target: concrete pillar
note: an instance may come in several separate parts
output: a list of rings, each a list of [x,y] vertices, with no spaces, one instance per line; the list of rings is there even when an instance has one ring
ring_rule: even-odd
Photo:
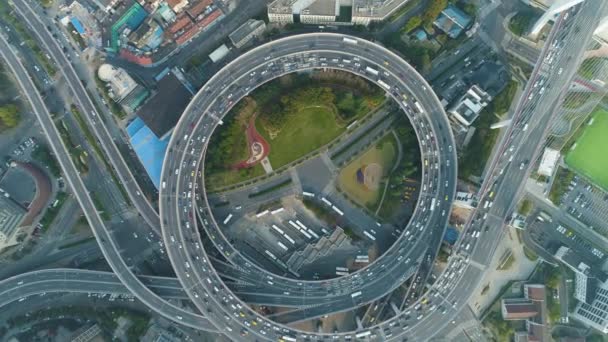
[[[543,27],[547,24],[549,20],[553,19],[557,14],[570,8],[586,0],[556,0],[538,20],[533,27],[530,33],[530,37],[536,37]]]

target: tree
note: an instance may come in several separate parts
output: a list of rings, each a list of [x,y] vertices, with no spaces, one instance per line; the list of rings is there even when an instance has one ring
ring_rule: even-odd
[[[14,104],[8,104],[0,107],[0,123],[4,126],[8,128],[12,128],[18,125],[20,118],[19,112],[18,111],[18,107]]]
[[[429,4],[422,16],[422,20],[426,28],[427,27],[432,27],[432,24],[438,15],[447,7],[448,1],[446,0],[433,0],[428,2]]]
[[[422,24],[422,18],[419,16],[415,16],[411,18],[410,18],[402,29],[404,33],[408,33],[414,29]]]

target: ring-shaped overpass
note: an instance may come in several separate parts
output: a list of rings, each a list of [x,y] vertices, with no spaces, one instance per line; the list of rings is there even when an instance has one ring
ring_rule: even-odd
[[[279,325],[261,316],[240,301],[222,281],[211,264],[200,237],[196,217],[202,213],[208,223],[202,226],[217,249],[226,259],[242,268],[245,283],[262,287],[260,291],[275,291],[302,298],[302,305],[313,309],[325,305],[337,311],[346,310],[377,299],[399,286],[416,265],[417,258],[428,248],[426,241],[430,233],[442,233],[446,225],[456,185],[456,162],[453,139],[445,112],[429,85],[412,67],[394,54],[378,45],[358,38],[338,34],[316,33],[288,37],[260,46],[239,57],[217,73],[193,99],[173,132],[161,176],[160,209],[163,236],[171,262],[180,281],[193,302],[218,329],[231,337],[242,339],[241,332],[246,329],[252,338],[277,339],[284,335],[323,339],[325,334],[311,334]],[[422,190],[413,216],[395,244],[376,261],[364,269],[348,276],[322,281],[304,281],[278,276],[258,267],[234,249],[223,234],[210,211],[205,192],[200,193],[204,205],[198,206],[194,201],[198,170],[204,169],[204,158],[206,143],[214,130],[231,107],[259,85],[288,73],[307,70],[314,68],[341,69],[369,79],[385,89],[399,104],[410,120],[420,142],[423,164]],[[396,327],[391,320],[379,324],[383,329]],[[416,239],[408,241],[405,237],[406,230],[416,235]],[[337,335],[354,337],[355,332],[345,332]],[[350,296],[356,292],[362,292],[355,299]]]

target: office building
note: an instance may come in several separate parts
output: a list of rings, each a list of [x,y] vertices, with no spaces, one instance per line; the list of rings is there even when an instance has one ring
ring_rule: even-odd
[[[489,94],[476,85],[473,85],[452,107],[449,112],[458,122],[465,126],[470,126],[477,118],[482,110],[488,105],[492,98]]]
[[[16,239],[15,239],[20,226],[26,214],[26,210],[14,201],[4,190],[0,189],[0,250],[13,245],[17,244]]]
[[[265,31],[266,27],[265,21],[259,20],[250,19],[230,34],[229,37],[232,43],[236,48],[240,48],[246,44],[253,39],[262,36]]]

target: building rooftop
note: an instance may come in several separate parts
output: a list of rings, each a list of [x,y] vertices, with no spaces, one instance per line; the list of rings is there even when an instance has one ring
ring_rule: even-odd
[[[234,31],[229,35],[229,39],[233,42],[239,42],[249,35],[249,34],[257,29],[261,26],[265,25],[264,21],[260,20],[249,19],[249,20],[240,26]]]
[[[475,72],[470,79],[471,83],[479,86],[492,96],[496,96],[505,86],[510,78],[509,74],[504,66],[500,63],[489,61],[482,64]]]
[[[450,4],[443,10],[434,22],[434,25],[443,31],[452,38],[456,38],[469,26],[472,21],[470,17],[465,13],[455,6]]]
[[[374,17],[383,18],[391,13],[401,6],[405,4],[411,0],[353,0],[352,4],[353,10],[352,15],[360,17]]]
[[[555,168],[560,157],[560,152],[561,151],[549,148],[546,148],[543,153],[542,159],[537,172],[539,175],[543,175],[548,177],[553,175]]]
[[[123,69],[115,67],[109,64],[102,64],[98,70],[98,75],[101,80],[109,84],[111,88],[113,98],[117,103],[124,98],[138,86],[138,85]]]
[[[318,0],[311,4],[301,11],[301,14],[313,15],[328,16],[335,16],[339,15],[339,0],[338,3],[338,8],[336,5],[336,0]]]
[[[138,110],[137,114],[143,121],[148,128],[161,140],[169,131],[171,131],[178,121],[182,113],[190,101],[192,95],[176,76],[172,73],[169,73],[157,83],[157,92]]]
[[[527,300],[516,299],[512,301],[503,300],[503,318],[507,320],[516,320],[527,319],[535,316],[539,313],[537,305]]]
[[[268,11],[269,13],[278,14],[291,14],[293,10],[292,6],[297,2],[301,0],[275,0],[275,1],[269,4],[268,7]]]
[[[474,84],[449,111],[459,122],[466,126],[471,125],[479,115],[482,110],[489,102],[492,98],[487,93]]]

